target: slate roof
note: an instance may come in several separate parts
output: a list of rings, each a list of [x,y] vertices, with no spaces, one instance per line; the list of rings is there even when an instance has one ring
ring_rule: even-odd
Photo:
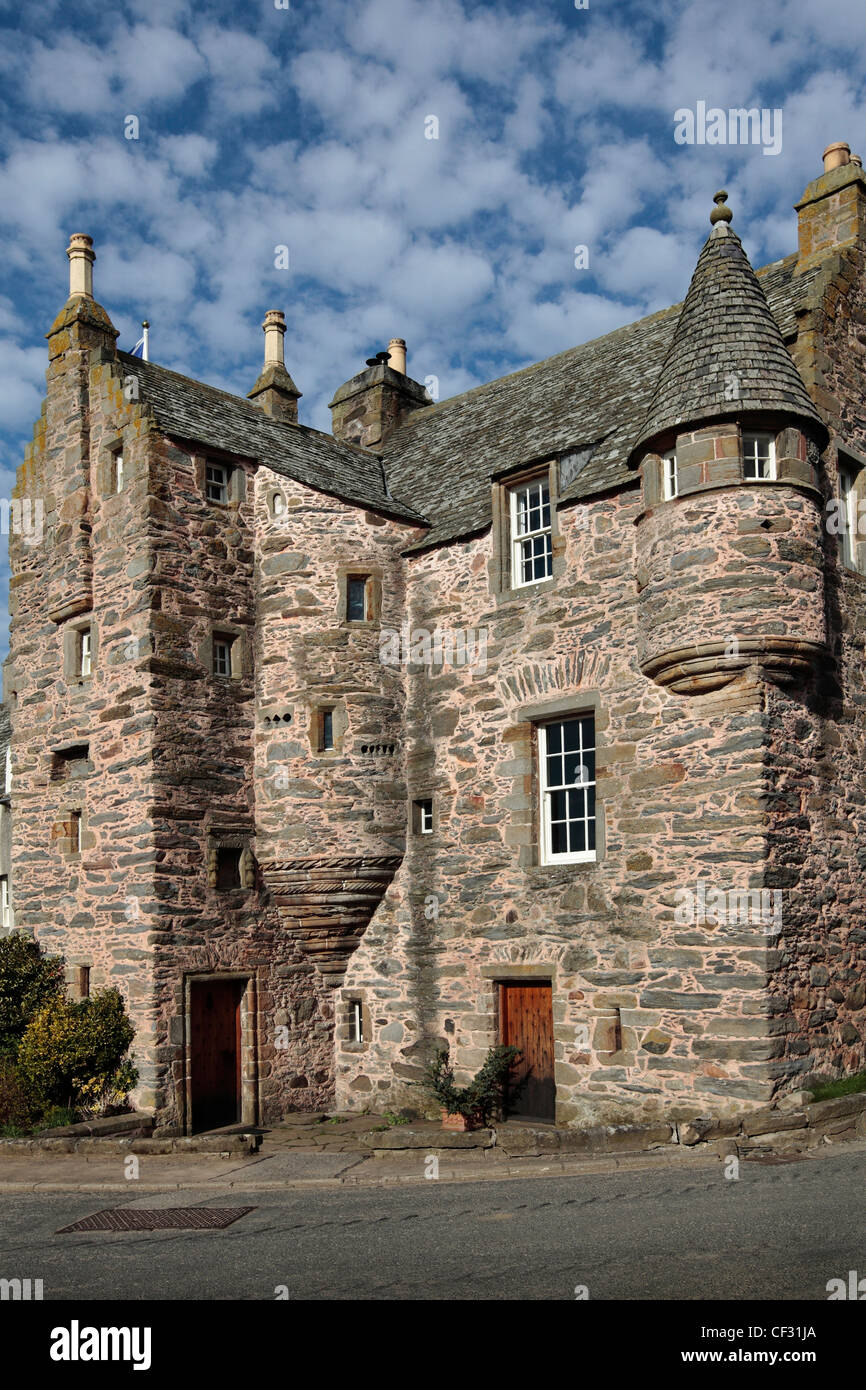
[[[384,460],[393,492],[411,500],[432,522],[431,530],[409,549],[417,550],[484,530],[491,522],[491,477],[530,463],[577,452],[572,480],[562,491],[564,501],[600,494],[636,482],[627,461],[653,396],[660,369],[670,349],[683,303],[676,305],[517,372],[412,414],[384,443]],[[806,305],[820,267],[795,277],[796,253],[756,272],[781,338],[796,336],[796,313]],[[789,368],[806,392],[784,346]]]
[[[423,514],[389,494],[382,465],[376,455],[307,427],[278,421],[250,402],[126,353],[118,353],[118,359],[138,378],[141,403],[150,408],[164,433],[257,460],[280,474],[335,496],[417,524],[424,524]]]
[[[703,247],[645,418],[634,442],[633,463],[639,448],[666,430],[710,418],[737,417],[750,412],[779,410],[824,427],[782,338],[782,334],[737,235],[727,225],[732,215],[726,206],[714,212],[715,225]],[[725,194],[718,194],[715,201],[723,203]]]
[[[707,240],[685,301],[507,376],[415,412],[385,440],[382,457],[307,427],[279,422],[248,401],[121,352],[117,357],[140,377],[142,398],[165,433],[255,459],[280,473],[329,494],[428,528],[410,552],[483,531],[491,524],[491,479],[537,461],[560,457],[563,503],[636,484],[628,460],[637,440],[686,409],[723,414],[716,388],[724,390],[724,379],[707,386],[710,349],[726,326],[717,309],[730,283],[737,308],[724,349],[736,357],[749,396],[723,406],[730,414],[748,408],[781,408],[820,421],[782,340],[796,336],[796,313],[806,307],[821,266],[795,276],[796,253],[753,273],[738,238],[726,228],[726,235]],[[688,369],[693,357],[703,367]]]

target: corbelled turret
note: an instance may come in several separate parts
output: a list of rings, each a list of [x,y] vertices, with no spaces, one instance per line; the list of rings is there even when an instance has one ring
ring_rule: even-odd
[[[679,693],[698,693],[727,684],[747,666],[758,664],[775,680],[786,682],[806,674],[815,661],[826,657],[820,498],[817,468],[828,433],[803,383],[740,241],[731,228],[725,192],[716,193],[711,232],[702,250],[644,421],[631,453],[630,464],[641,469],[645,507],[638,529],[637,578],[642,608],[638,651],[643,674]]]

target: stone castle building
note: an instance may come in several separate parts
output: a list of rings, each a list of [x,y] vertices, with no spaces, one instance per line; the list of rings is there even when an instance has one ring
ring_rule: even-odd
[[[115,328],[93,296],[91,238],[71,237],[69,298],[48,332],[47,396],[15,492],[45,502],[42,540],[11,535],[11,643],[4,688],[11,718],[14,924],[65,956],[74,990],[119,985],[138,1027],[139,1099],[174,1131],[270,1120],[292,1108],[424,1106],[417,1082],[432,1048],[445,1045],[465,1078],[498,1040],[516,1041],[525,1056],[517,1112],[566,1124],[734,1112],[768,1103],[778,1092],[866,1067],[866,674],[866,555],[855,522],[866,487],[866,176],[841,143],[799,201],[799,252],[753,273],[721,193],[684,303],[440,404],[408,376],[402,339],[334,393],[332,436],[298,424],[298,391],[283,362],[283,314],[266,314],[264,368],[246,401],[117,350]]]

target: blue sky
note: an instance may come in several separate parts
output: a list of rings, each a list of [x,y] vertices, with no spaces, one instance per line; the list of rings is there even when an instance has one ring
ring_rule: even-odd
[[[656,0],[655,4],[609,0],[480,4],[470,0],[298,0],[244,4],[152,0],[145,6],[47,0],[32,7],[0,0],[0,216],[5,274],[0,285],[0,496],[7,496],[41,402],[46,361],[45,332],[68,294],[68,233],[86,230],[96,241],[95,292],[130,348],[149,318],[152,360],[245,395],[261,367],[264,311],[281,307],[287,316],[286,363],[302,393],[301,421],[327,430],[331,394],[394,335],[407,338],[411,376],[437,376],[442,398],[591,338],[682,298],[706,232],[713,191],[726,186],[738,233],[756,267],[796,249],[796,218],[791,206],[821,167],[821,150],[841,138],[865,156],[866,8],[861,0]],[[706,105],[782,109],[783,149],[772,158],[755,145],[677,145],[673,112]],[[0,570],[0,655],[5,654],[7,563]],[[275,268],[275,247],[289,246],[289,270]],[[589,266],[574,268],[576,245],[588,247]],[[124,138],[129,115],[138,117],[139,139]],[[438,119],[438,139],[426,139],[430,115]]]

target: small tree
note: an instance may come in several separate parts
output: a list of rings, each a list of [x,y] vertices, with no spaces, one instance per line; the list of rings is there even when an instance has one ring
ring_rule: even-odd
[[[64,963],[62,957],[44,955],[36,941],[17,931],[0,939],[0,1056],[15,1057],[29,1021],[38,1010],[50,1001],[59,997],[63,991]]]
[[[123,999],[117,989],[110,987],[80,1001],[71,1002],[61,997],[51,999],[34,1016],[26,1030],[19,1049],[19,1067],[43,1106],[81,1106],[98,1109],[113,1095],[125,1095],[137,1082],[137,1073],[126,1053],[134,1035],[134,1029],[125,1012]]]

